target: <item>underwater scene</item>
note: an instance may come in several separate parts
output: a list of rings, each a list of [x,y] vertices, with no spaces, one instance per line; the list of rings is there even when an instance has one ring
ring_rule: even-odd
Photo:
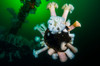
[[[0,47],[0,66],[3,65],[11,65],[15,66],[22,65],[36,66],[41,65],[54,65],[59,66],[57,65],[66,66],[72,66],[76,65],[77,66],[95,64],[96,66],[100,55],[99,45],[99,31],[100,25],[99,21],[100,17],[99,18],[100,12],[100,4],[99,6],[100,1],[98,0],[0,0]]]

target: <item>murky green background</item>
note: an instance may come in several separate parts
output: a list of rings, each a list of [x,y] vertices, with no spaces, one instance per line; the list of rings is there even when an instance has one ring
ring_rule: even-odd
[[[75,45],[79,50],[78,56],[77,56],[76,54],[77,59],[78,58],[77,60],[79,60],[79,58],[77,57],[79,56],[81,60],[84,56],[84,61],[85,59],[85,57],[90,59],[92,58],[90,56],[94,54],[95,55],[94,53],[99,51],[95,49],[99,48],[98,47],[97,42],[98,42],[99,30],[100,30],[99,27],[99,18],[100,20],[99,13],[100,11],[99,0],[49,0],[48,2],[45,0],[41,0],[41,4],[40,5],[37,9],[36,13],[34,14],[29,14],[26,20],[28,20],[28,23],[24,23],[22,26],[22,27],[17,34],[29,39],[29,40],[32,39],[34,40],[34,36],[38,35],[39,33],[38,31],[34,31],[33,28],[35,26],[38,24],[45,23],[46,27],[48,25],[46,24],[50,16],[50,14],[49,10],[46,9],[48,3],[54,1],[58,3],[59,7],[56,11],[57,15],[60,16],[63,14],[63,10],[60,8],[66,3],[70,4],[68,3],[74,4],[72,5],[76,8],[75,9],[72,14],[70,14],[68,15],[68,19],[72,20],[71,21],[71,23],[75,23],[73,22],[77,20],[81,23],[82,27],[81,28],[77,28],[71,32],[76,34],[74,46]],[[0,0],[0,25],[7,27],[8,30],[8,32],[11,27],[11,21],[10,21],[12,17],[12,15],[5,9],[9,8],[13,8],[17,14],[18,14],[20,7],[24,4],[20,3],[20,0]]]

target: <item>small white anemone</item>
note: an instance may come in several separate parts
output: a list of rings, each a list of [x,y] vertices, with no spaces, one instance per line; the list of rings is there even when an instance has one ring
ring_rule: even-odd
[[[65,26],[64,22],[65,24],[65,19],[63,17],[55,16],[51,16],[49,20],[48,21],[48,27],[52,34],[59,33],[61,33],[62,30],[64,30]]]

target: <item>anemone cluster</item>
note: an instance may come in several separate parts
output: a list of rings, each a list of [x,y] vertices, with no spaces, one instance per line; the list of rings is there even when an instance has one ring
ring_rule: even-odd
[[[58,8],[58,4],[54,2],[52,2],[47,5],[47,9],[51,10],[50,11],[50,15],[51,14],[50,18],[47,23],[48,23],[48,27],[46,29],[45,25],[42,24],[39,26],[34,27],[35,30],[37,30],[42,34],[43,38],[42,39],[44,40],[40,41],[39,39],[40,43],[42,42],[42,46],[43,44],[44,46],[45,47],[39,50],[35,50],[34,48],[33,53],[33,55],[37,58],[40,53],[48,49],[48,53],[51,57],[52,56],[53,59],[57,59],[59,56],[59,58],[61,62],[65,62],[68,58],[73,59],[74,57],[74,53],[77,53],[78,51],[78,49],[72,45],[74,41],[75,34],[71,33],[70,31],[71,31],[77,27],[81,27],[81,24],[77,21],[75,21],[75,23],[71,25],[70,26],[70,21],[68,18],[68,22],[67,20],[66,22],[67,18],[69,12],[72,13],[74,9],[73,5],[71,4],[64,4],[62,8],[63,10],[64,8],[64,12],[62,16],[61,18],[61,16],[57,16],[55,10],[55,8]]]

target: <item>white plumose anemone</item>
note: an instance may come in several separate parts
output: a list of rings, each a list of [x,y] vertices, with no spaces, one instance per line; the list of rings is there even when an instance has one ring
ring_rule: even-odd
[[[51,16],[49,20],[48,21],[48,28],[51,32],[53,34],[57,33],[61,33],[62,29],[63,31],[65,27],[64,21],[65,23],[65,19],[63,17],[55,16]]]

